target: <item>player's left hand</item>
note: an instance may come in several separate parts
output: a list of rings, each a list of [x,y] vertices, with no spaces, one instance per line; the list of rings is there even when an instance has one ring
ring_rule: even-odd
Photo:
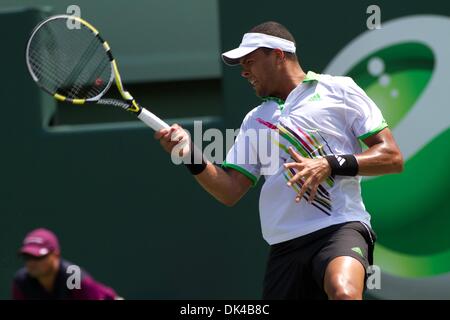
[[[295,200],[298,204],[302,198],[305,192],[309,189],[310,191],[310,195],[308,201],[310,203],[314,200],[318,187],[331,173],[331,169],[328,162],[325,158],[319,158],[315,159],[305,158],[301,156],[290,146],[288,150],[295,162],[285,163],[284,165],[285,169],[292,168],[298,172],[287,182],[288,186],[291,186],[299,181],[301,181],[303,185],[300,191],[296,196]]]

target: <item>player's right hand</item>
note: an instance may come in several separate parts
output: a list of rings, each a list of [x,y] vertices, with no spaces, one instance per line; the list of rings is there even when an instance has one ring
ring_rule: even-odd
[[[169,128],[160,130],[155,132],[154,137],[157,140],[159,140],[161,145],[166,152],[172,153],[174,147],[180,144],[185,144],[187,145],[180,150],[178,156],[183,157],[189,153],[190,137],[188,133],[180,126],[178,124],[174,124]]]

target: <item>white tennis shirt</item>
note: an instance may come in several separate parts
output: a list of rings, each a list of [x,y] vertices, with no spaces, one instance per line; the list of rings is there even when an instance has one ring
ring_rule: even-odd
[[[362,152],[360,141],[388,127],[378,107],[351,78],[317,74],[308,72],[303,82],[292,91],[285,101],[275,98],[266,98],[263,103],[249,112],[244,119],[234,144],[227,154],[223,167],[232,168],[241,172],[256,184],[260,176],[264,175],[265,181],[261,191],[259,203],[260,218],[263,237],[271,245],[298,237],[332,225],[350,221],[361,221],[370,226],[370,217],[362,201],[359,176],[354,177],[342,176],[329,177],[320,186],[315,199],[310,205],[307,201],[309,193],[298,204],[294,201],[302,185],[302,181],[291,187],[287,187],[287,180],[295,174],[294,170],[285,169],[283,163],[294,161],[286,149],[291,146],[303,157],[316,158],[334,154],[356,154]]]

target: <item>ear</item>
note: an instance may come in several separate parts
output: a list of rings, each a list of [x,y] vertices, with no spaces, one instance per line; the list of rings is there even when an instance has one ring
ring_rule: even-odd
[[[276,56],[276,60],[278,64],[284,61],[285,59],[285,55],[284,51],[280,50],[282,49],[277,48],[272,50],[274,51],[272,52],[274,52]]]

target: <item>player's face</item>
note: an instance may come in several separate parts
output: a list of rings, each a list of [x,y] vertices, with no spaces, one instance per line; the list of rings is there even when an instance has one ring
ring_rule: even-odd
[[[275,75],[275,64],[274,57],[271,53],[267,54],[260,48],[241,58],[240,63],[242,70],[241,75],[248,80],[255,90],[256,94],[261,97],[271,96],[274,93],[275,89],[274,85],[276,84]]]
[[[25,266],[29,275],[32,277],[37,278],[50,275],[54,270],[57,263],[58,255],[55,253],[49,253],[48,255],[41,257],[35,257],[28,255],[24,255],[25,262]]]

